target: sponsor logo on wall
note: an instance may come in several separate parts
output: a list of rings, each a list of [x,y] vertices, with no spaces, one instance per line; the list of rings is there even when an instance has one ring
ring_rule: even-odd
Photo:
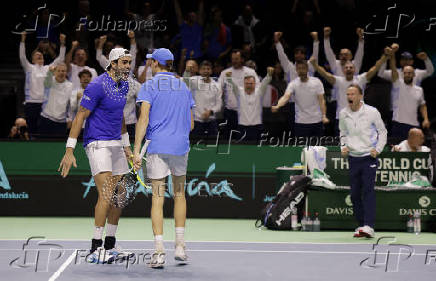
[[[13,192],[5,172],[4,169],[2,162],[0,160],[0,187],[6,192],[0,192],[0,199],[6,199],[17,200],[29,199],[29,194],[25,192],[17,193]]]

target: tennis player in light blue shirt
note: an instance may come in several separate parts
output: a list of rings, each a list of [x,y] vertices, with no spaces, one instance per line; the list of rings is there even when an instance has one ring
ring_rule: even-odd
[[[153,231],[155,239],[155,250],[150,263],[151,267],[160,268],[164,266],[165,260],[165,251],[163,243],[163,209],[166,177],[171,174],[174,188],[174,211],[176,238],[175,244],[175,259],[186,264],[187,258],[185,251],[184,235],[186,216],[186,203],[184,191],[186,176],[189,147],[189,134],[194,126],[193,111],[194,101],[190,91],[185,83],[171,72],[174,59],[173,54],[167,49],[161,48],[146,56],[152,60],[151,66],[154,77],[143,84],[138,94],[137,103],[141,103],[140,115],[136,127],[135,137],[134,158],[135,168],[139,169],[142,163],[140,154],[141,144],[145,136],[147,140],[147,176],[151,179],[153,192],[151,215]]]

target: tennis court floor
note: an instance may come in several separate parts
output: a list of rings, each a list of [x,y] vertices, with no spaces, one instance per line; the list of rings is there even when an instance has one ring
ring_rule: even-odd
[[[297,280],[434,280],[436,271],[436,243],[436,234],[424,233],[418,235],[403,233],[378,233],[376,239],[352,239],[349,232],[325,232],[311,233],[258,230],[252,225],[253,221],[247,220],[188,220],[191,230],[187,234],[187,246],[190,263],[186,265],[178,265],[173,259],[172,220],[165,220],[167,259],[166,267],[162,269],[152,269],[147,264],[153,248],[149,220],[141,219],[125,219],[125,226],[120,225],[119,245],[134,252],[137,257],[127,262],[121,262],[109,265],[105,264],[87,264],[84,259],[89,248],[88,232],[80,229],[91,228],[87,224],[93,221],[88,218],[3,218],[0,221],[4,227],[0,234],[0,279],[7,280],[127,280]],[[81,225],[76,232],[68,234],[70,230],[67,225]],[[19,236],[20,229],[24,236],[34,231],[34,235],[24,238],[11,236]],[[221,237],[222,241],[211,241],[207,236],[212,239]],[[131,238],[144,235],[144,240]],[[66,239],[69,234],[72,238]]]

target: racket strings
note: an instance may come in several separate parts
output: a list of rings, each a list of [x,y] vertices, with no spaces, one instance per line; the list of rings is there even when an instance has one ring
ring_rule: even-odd
[[[136,195],[137,182],[136,175],[130,172],[120,177],[118,176],[108,176],[103,186],[103,198],[111,205],[118,208],[124,208],[134,200]]]

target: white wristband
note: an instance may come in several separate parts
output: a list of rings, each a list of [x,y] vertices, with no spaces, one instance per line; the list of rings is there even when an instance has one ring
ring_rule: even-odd
[[[127,132],[121,135],[121,142],[124,148],[125,147],[130,147],[130,142],[129,135]]]
[[[69,147],[74,149],[77,143],[77,139],[75,138],[70,138],[70,136],[67,140],[66,147]]]

